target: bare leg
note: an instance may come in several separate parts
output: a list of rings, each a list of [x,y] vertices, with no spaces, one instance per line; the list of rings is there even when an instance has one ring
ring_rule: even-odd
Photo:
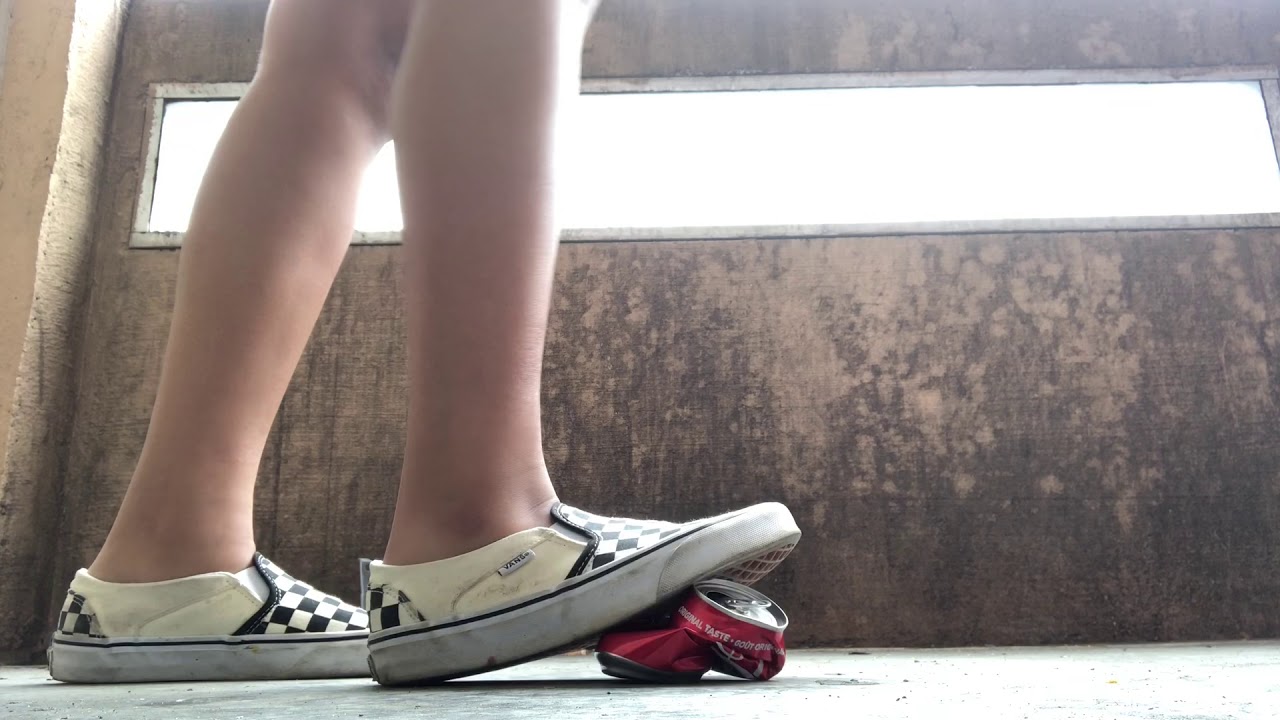
[[[98,579],[117,582],[147,582],[221,570],[245,569],[253,552],[252,499],[259,461],[273,418],[348,245],[361,173],[387,136],[387,100],[412,0],[380,0],[369,7],[343,0],[275,0],[268,22],[261,69],[229,126],[203,184],[183,250],[173,324],[156,404],[144,450],[114,528],[90,571]]]
[[[411,390],[406,451],[398,503],[385,559],[391,565],[416,564],[467,552],[519,531],[547,524],[555,494],[543,460],[539,380],[558,235],[555,207],[557,137],[562,111],[577,93],[583,30],[593,6],[580,0],[423,0],[416,10],[393,98],[393,132],[397,146],[404,211]]]

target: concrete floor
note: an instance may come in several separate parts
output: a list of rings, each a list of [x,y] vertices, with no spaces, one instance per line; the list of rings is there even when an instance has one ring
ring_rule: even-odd
[[[1148,646],[940,650],[794,651],[783,674],[772,682],[756,684],[724,678],[684,687],[653,687],[616,682],[601,675],[591,657],[557,658],[431,689],[388,691],[367,680],[266,683],[187,684],[116,686],[69,686],[51,682],[42,668],[0,668],[0,718],[179,720],[273,718],[365,718],[388,720],[411,718],[600,718],[803,718],[810,720],[833,717],[938,719],[962,717],[1062,719],[1069,718],[1207,719],[1212,718],[1280,718],[1280,642]]]

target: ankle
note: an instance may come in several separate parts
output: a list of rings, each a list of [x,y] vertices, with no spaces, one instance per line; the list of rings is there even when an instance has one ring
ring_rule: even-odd
[[[207,537],[198,537],[187,534],[157,535],[134,531],[119,531],[114,528],[88,570],[95,579],[113,583],[138,583],[159,582],[215,572],[238,572],[250,566],[256,549],[252,536],[236,537],[220,534]]]
[[[406,509],[403,502],[398,506],[383,561],[388,565],[398,566],[419,564],[441,560],[471,552],[520,532],[534,528],[548,526],[551,522],[550,511],[558,499],[552,494],[531,503],[504,503],[486,506],[472,506],[469,512],[432,512],[428,514],[414,513]]]

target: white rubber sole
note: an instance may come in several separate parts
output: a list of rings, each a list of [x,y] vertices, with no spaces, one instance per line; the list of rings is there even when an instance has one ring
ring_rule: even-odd
[[[273,636],[154,639],[138,638],[122,641],[55,638],[49,652],[50,675],[56,680],[71,683],[122,683],[145,682],[286,680],[368,677],[367,633],[349,633],[309,634],[305,641],[287,635]]]
[[[474,617],[436,625],[424,623],[371,634],[369,664],[373,678],[383,685],[427,684],[495,670],[589,643],[608,629],[653,608],[707,578],[722,577],[747,584],[757,582],[781,562],[794,547],[801,535],[790,512],[782,504],[767,503],[716,518],[701,528],[585,576],[568,581],[549,593]]]

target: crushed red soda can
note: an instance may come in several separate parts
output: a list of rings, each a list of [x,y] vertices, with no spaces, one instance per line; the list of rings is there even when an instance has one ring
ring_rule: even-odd
[[[781,608],[763,594],[737,583],[717,579],[698,583],[671,615],[666,628],[608,633],[597,644],[596,657],[605,673],[618,678],[661,683],[694,682],[711,670],[750,680],[768,680],[781,672],[785,662],[784,632],[789,620]]]

